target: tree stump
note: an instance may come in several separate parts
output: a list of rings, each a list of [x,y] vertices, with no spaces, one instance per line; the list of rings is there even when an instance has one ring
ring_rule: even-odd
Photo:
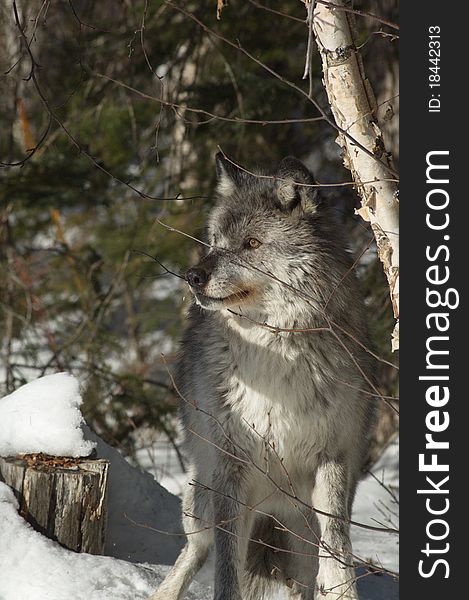
[[[107,487],[109,462],[101,459],[55,457],[42,454],[33,454],[14,457],[0,458],[0,479],[12,488],[19,503],[21,515],[39,532],[70,550],[95,554],[103,554],[105,539]]]

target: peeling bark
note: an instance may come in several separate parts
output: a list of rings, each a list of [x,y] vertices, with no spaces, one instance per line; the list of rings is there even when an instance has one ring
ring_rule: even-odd
[[[336,142],[343,148],[345,166],[351,171],[361,199],[361,208],[356,211],[364,220],[369,221],[374,233],[380,258],[388,281],[396,324],[392,336],[392,347],[395,351],[399,346],[399,209],[397,185],[390,171],[391,164],[376,117],[376,102],[370,85],[365,75],[361,58],[354,43],[352,14],[335,7],[346,4],[341,0],[334,0],[334,7],[319,2],[315,3],[313,22],[313,30],[322,60],[324,83],[333,115],[338,127],[349,135],[340,134]],[[372,157],[355,144],[353,139],[368,150]],[[312,0],[305,0],[307,7]]]

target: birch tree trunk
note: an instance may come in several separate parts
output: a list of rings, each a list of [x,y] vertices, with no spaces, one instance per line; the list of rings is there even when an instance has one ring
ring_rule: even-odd
[[[355,46],[352,30],[352,15],[339,7],[347,5],[341,0],[333,0],[330,5],[319,0],[315,5],[312,23],[315,37],[322,60],[324,83],[334,118],[339,128],[348,134],[341,133],[337,140],[344,153],[344,163],[351,171],[361,199],[361,208],[356,211],[371,224],[376,240],[378,251],[388,282],[396,323],[392,336],[392,347],[395,351],[399,346],[399,205],[397,197],[397,185],[390,171],[391,164],[376,117],[376,103],[370,86],[365,76],[361,58]],[[372,156],[359,147],[354,141],[367,149]],[[307,8],[313,0],[304,0]]]

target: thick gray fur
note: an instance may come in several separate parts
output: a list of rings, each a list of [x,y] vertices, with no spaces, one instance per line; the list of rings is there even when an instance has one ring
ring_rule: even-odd
[[[284,159],[270,177],[255,176],[217,156],[217,201],[208,221],[208,254],[187,275],[194,296],[176,374],[185,434],[185,449],[190,462],[190,475],[183,502],[183,521],[188,543],[152,600],[179,600],[206,558],[210,548],[215,543],[215,600],[252,600],[271,597],[272,586],[285,585],[289,599],[311,600],[317,592],[321,598],[356,599],[348,524],[354,495],[369,438],[373,399],[359,390],[370,389],[373,368],[370,355],[363,348],[369,346],[363,301],[351,265],[344,233],[314,187],[313,177],[302,163],[291,157]],[[314,513],[308,505],[338,518]]]

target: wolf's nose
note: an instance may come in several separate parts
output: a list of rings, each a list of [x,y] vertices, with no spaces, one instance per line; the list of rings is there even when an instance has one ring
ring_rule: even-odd
[[[195,267],[188,270],[186,274],[186,279],[191,287],[200,287],[206,284],[209,278],[207,271],[206,272],[204,268]]]

